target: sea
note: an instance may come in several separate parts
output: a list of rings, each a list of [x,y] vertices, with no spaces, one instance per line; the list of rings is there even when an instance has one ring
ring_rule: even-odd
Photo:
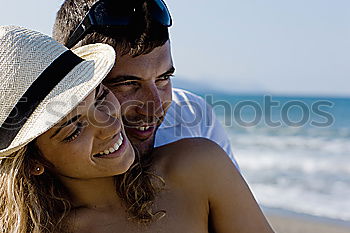
[[[256,94],[235,94],[216,91],[203,91],[195,90],[194,92],[203,97],[213,108],[218,118],[224,126],[231,141],[233,150],[243,175],[259,204],[265,208],[282,210],[312,216],[343,221],[350,223],[350,98],[288,96]]]

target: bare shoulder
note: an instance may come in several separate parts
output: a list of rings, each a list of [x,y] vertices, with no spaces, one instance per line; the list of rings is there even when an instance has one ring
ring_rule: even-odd
[[[195,197],[208,203],[209,222],[214,232],[222,233],[241,232],[253,233],[257,232],[264,233],[272,233],[273,231],[256,202],[248,186],[227,155],[218,145],[211,141],[201,138],[194,138],[190,139],[185,139],[165,146],[157,151],[159,159],[157,165],[159,169],[163,169],[166,178],[176,185],[177,189],[186,192],[187,197]]]
[[[174,179],[174,181],[186,182],[192,185],[199,181],[202,185],[206,176],[207,177],[221,169],[237,170],[223,149],[213,141],[203,138],[189,138],[187,139],[183,139],[173,143],[157,148],[156,148],[154,157],[156,158],[155,164],[158,170],[160,170],[162,174],[166,174],[169,179]]]
[[[196,161],[198,159],[202,161],[214,159],[212,158],[218,159],[218,157],[223,157],[220,159],[228,159],[227,155],[221,147],[214,142],[208,139],[204,138],[187,138],[156,148],[154,153],[163,159],[170,160],[173,162],[177,161],[180,162],[187,162],[190,160]]]

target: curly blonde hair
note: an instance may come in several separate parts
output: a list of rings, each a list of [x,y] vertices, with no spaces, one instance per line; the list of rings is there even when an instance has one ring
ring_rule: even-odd
[[[2,204],[0,208],[0,233],[36,233],[69,232],[67,224],[65,224],[65,220],[72,208],[68,191],[55,175],[50,170],[53,166],[41,156],[39,149],[36,147],[35,142],[31,143],[7,157],[1,158],[0,165],[0,199]],[[143,162],[139,156],[131,168],[125,173],[121,175],[115,176],[116,182],[116,191],[123,201],[131,219],[144,223],[148,223],[164,215],[164,211],[153,212],[152,207],[157,193],[161,190],[164,183],[163,179],[150,171],[152,162],[150,157],[144,156]],[[38,162],[48,169],[41,175],[33,175],[31,172]]]

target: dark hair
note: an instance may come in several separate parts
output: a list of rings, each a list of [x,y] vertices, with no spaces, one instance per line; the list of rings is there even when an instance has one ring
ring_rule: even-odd
[[[158,23],[150,17],[148,9],[150,8],[147,0],[142,4],[142,9],[136,18],[136,22],[129,28],[127,32],[116,37],[112,37],[95,32],[88,34],[79,42],[79,46],[95,43],[105,43],[113,46],[120,55],[130,55],[134,57],[148,53],[157,47],[164,45],[169,38],[168,28]],[[53,38],[62,44],[66,44],[69,37],[85,16],[91,7],[98,0],[66,0],[57,13],[53,31]],[[132,0],[124,0],[128,2]]]

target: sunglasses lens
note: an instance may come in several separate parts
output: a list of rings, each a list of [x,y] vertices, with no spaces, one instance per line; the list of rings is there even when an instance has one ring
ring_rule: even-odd
[[[113,1],[109,0],[102,0],[98,2],[94,5],[90,12],[93,16],[96,25],[124,26],[129,25],[132,19],[134,7],[132,5],[120,2]],[[170,14],[165,4],[162,0],[150,0],[151,10],[151,14],[154,19],[164,26],[169,27],[171,26],[172,22]],[[142,4],[143,1],[139,1],[138,4]]]
[[[109,31],[113,30],[113,33],[127,31],[127,27],[132,23],[135,12],[135,5],[128,1],[123,2],[112,0],[99,0],[92,6],[88,13],[80,24],[75,30],[68,40],[67,44],[66,44],[68,48],[72,48],[82,37],[88,33],[95,31],[96,32],[101,32],[105,34],[109,34]],[[150,13],[154,19],[162,25],[169,28],[172,24],[172,20],[168,9],[163,0],[149,0],[150,6]],[[141,4],[146,0],[138,0],[137,4]]]
[[[164,26],[169,27],[172,25],[172,20],[168,9],[164,2],[161,0],[153,0],[152,2],[154,3],[152,8],[152,16],[160,23]]]
[[[114,2],[109,0],[105,1],[100,1],[96,3],[90,11],[90,13],[94,19],[95,20],[94,24],[96,25],[109,26],[126,26],[130,24],[132,14],[131,9],[123,5],[117,5],[114,0]]]

